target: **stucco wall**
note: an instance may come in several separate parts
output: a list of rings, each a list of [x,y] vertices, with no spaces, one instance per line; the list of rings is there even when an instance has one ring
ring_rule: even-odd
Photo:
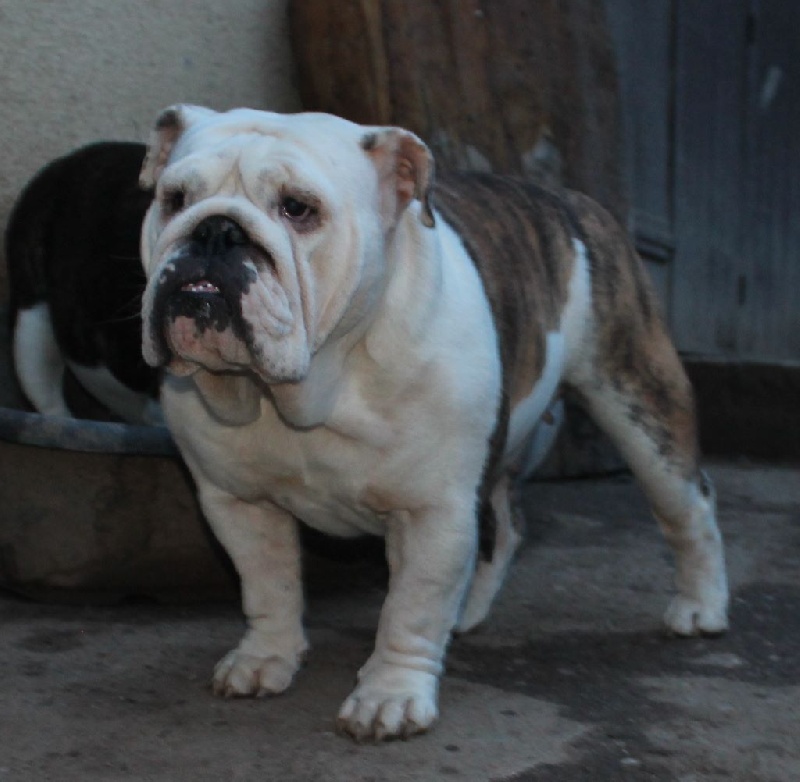
[[[293,83],[293,70],[286,20],[286,0],[10,0],[0,0],[0,226],[4,230],[11,205],[22,187],[39,168],[53,158],[89,141],[103,139],[144,140],[159,109],[174,102],[195,102],[222,109],[243,105],[291,111],[300,107]],[[0,260],[0,295],[5,298],[6,272],[4,259]]]

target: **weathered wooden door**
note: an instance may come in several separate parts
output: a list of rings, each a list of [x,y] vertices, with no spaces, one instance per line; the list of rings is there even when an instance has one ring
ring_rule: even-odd
[[[800,2],[783,0],[605,0],[620,66],[633,220],[637,243],[654,273],[677,344],[684,354],[723,360],[800,363]]]
[[[744,201],[747,206],[743,241],[744,257],[737,299],[739,310],[736,333],[736,353],[742,357],[800,363],[800,3],[795,0],[759,0],[752,2],[752,21],[749,27],[748,96],[745,140]]]

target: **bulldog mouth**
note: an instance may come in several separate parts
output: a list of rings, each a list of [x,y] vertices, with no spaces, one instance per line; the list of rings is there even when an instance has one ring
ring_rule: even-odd
[[[183,285],[180,289],[181,292],[198,293],[204,294],[221,295],[221,292],[218,286],[206,279],[203,279],[195,282],[189,282]]]
[[[179,317],[189,318],[194,321],[199,332],[211,327],[219,331],[232,327],[237,318],[238,308],[229,296],[225,295],[218,284],[204,278],[183,283],[166,299],[164,312],[167,328]]]

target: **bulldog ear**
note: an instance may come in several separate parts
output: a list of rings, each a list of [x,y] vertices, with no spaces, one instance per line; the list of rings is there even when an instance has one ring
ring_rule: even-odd
[[[361,146],[373,161],[378,172],[381,190],[383,218],[394,224],[413,198],[421,201],[421,221],[427,228],[435,225],[431,201],[435,165],[433,156],[426,144],[414,134],[401,128],[391,127],[371,129],[361,139]]]
[[[154,129],[151,133],[139,179],[141,189],[150,189],[156,184],[167,163],[170,154],[177,140],[188,127],[200,120],[217,113],[208,108],[186,104],[179,104],[169,107],[162,111],[156,121]]]

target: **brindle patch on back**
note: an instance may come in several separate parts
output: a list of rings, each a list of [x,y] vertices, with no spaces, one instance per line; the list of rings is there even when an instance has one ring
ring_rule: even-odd
[[[573,216],[564,201],[553,193],[523,180],[484,174],[447,174],[441,177],[434,190],[434,202],[441,215],[459,234],[481,277],[495,320],[503,377],[503,389],[497,424],[491,440],[482,485],[479,492],[481,554],[490,556],[494,541],[494,516],[488,498],[498,478],[506,443],[510,415],[515,405],[531,393],[542,373],[546,362],[546,334],[559,328],[574,264],[573,237],[577,234]]]
[[[446,174],[437,184],[434,193],[436,207],[461,237],[481,277],[498,329],[500,354],[503,366],[504,386],[511,408],[531,393],[545,365],[546,333],[559,329],[560,317],[566,301],[574,257],[572,242],[575,232],[571,215],[563,201],[553,193],[526,181],[484,174]]]

